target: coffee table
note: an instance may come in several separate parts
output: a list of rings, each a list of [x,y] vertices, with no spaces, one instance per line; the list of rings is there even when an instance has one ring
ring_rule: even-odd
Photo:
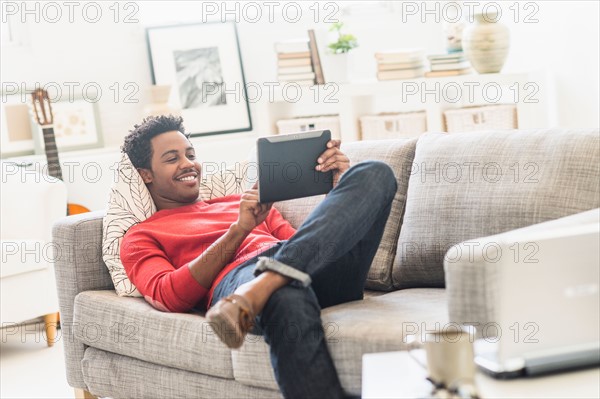
[[[362,399],[375,398],[379,399],[388,398],[425,398],[430,397],[432,385],[425,379],[427,372],[414,358],[425,364],[425,353],[423,349],[412,351],[412,356],[407,352],[388,352],[363,355],[362,378]],[[478,372],[476,379],[476,384],[481,398],[600,398],[600,368],[593,368],[584,370],[562,373],[539,377],[508,380],[497,380]]]

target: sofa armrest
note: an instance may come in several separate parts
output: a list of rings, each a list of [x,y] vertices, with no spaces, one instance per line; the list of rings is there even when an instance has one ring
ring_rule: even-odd
[[[515,243],[523,241],[523,237],[551,230],[574,226],[600,222],[600,207],[592,210],[502,233],[497,235],[465,241],[450,248],[446,254],[444,261],[445,276],[448,299],[449,320],[454,323],[484,326],[489,323],[497,322],[498,310],[498,284],[499,272],[503,262],[499,262],[499,256],[515,256],[510,247]],[[500,254],[496,252],[498,248],[502,248]]]
[[[448,304],[449,322],[472,325],[485,325],[495,320],[497,315],[497,288],[498,264],[485,261],[481,249],[486,248],[491,243],[495,242],[496,235],[462,242],[450,248],[444,260],[444,267]],[[455,254],[467,254],[456,260],[451,257]]]
[[[53,226],[52,234],[55,251],[55,272],[61,318],[61,338],[64,344],[68,383],[75,388],[87,389],[84,381],[80,363],[83,358],[85,348],[83,344],[75,338],[75,329],[84,327],[73,323],[73,313],[75,296],[81,292],[91,290],[114,290],[114,286],[107,268],[102,259],[102,224],[105,210],[91,212],[67,217],[58,220]]]

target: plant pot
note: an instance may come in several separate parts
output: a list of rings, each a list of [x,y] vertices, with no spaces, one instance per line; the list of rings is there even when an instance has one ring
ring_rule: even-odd
[[[494,22],[498,17],[493,13],[489,12],[486,14],[474,14],[475,22],[464,30],[462,41],[462,47],[467,58],[475,70],[480,73],[497,73],[501,71],[507,57],[510,46],[510,36],[509,29],[503,24],[499,22]]]
[[[348,71],[349,63],[349,56],[347,52],[342,54],[329,54],[324,57],[324,71],[323,71],[326,82],[345,83],[349,82],[349,75]]]

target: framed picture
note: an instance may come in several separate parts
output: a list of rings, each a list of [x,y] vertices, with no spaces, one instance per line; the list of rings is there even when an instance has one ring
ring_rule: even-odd
[[[146,34],[149,53],[153,85],[172,85],[170,103],[179,109],[187,130],[193,136],[239,132],[252,130],[252,126],[236,26],[233,22],[212,22],[147,28]]]
[[[57,148],[59,152],[64,151],[94,148],[102,146],[102,138],[96,110],[96,104],[83,99],[75,99],[71,101],[60,101],[52,104],[54,133]],[[42,130],[38,127],[40,144],[42,151],[44,146]]]
[[[34,154],[36,145],[35,136],[35,126],[31,115],[28,101],[30,97],[24,93],[8,94],[2,93],[0,103],[0,154],[2,158]]]

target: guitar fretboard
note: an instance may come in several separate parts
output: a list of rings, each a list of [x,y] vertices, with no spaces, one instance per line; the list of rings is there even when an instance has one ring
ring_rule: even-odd
[[[46,155],[48,166],[48,174],[53,177],[63,180],[61,166],[59,161],[58,152],[53,129],[52,125],[42,128]]]

